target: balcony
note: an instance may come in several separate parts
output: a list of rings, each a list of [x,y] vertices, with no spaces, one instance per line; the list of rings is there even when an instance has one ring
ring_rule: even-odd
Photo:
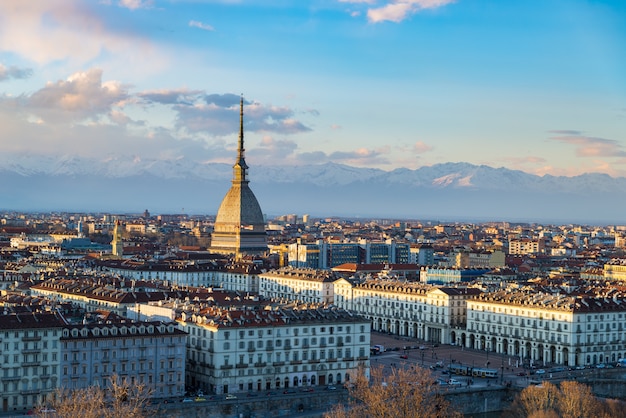
[[[254,365],[254,367],[265,367],[267,363],[263,362],[255,362]]]
[[[22,354],[39,354],[41,353],[41,349],[37,348],[32,348],[34,349],[24,349],[22,350]]]
[[[274,349],[274,347],[272,346],[267,346],[265,349],[265,351],[273,351]]]
[[[39,361],[26,361],[28,362],[24,362],[20,365],[23,367],[29,367],[36,366],[40,366],[41,362]]]
[[[247,351],[250,352],[254,352],[257,350],[253,347],[248,347]]]
[[[40,393],[40,389],[31,389],[29,390],[21,390],[20,393],[22,395],[35,395]]]
[[[297,365],[302,364],[302,361],[300,360],[294,360],[289,362],[291,363],[289,364],[293,365]]]
[[[34,336],[28,337],[30,336],[25,336],[21,338],[21,341],[27,342],[28,341],[40,341],[41,339],[41,337],[39,336]]]
[[[6,376],[1,378],[2,381],[17,381],[21,380],[21,376]]]
[[[246,363],[237,363],[236,366],[236,368],[240,369],[243,368],[247,368],[248,366],[248,364]]]
[[[275,361],[277,362],[273,362],[272,365],[275,366],[282,366],[286,363],[283,361]]]
[[[233,365],[223,365],[219,368],[222,370],[226,370],[234,368],[233,367]]]

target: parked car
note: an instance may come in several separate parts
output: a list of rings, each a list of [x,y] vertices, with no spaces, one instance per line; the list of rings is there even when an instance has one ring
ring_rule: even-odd
[[[408,359],[408,355],[404,354],[399,356],[401,357],[399,358],[404,359]]]
[[[330,385],[325,389],[330,390],[336,390],[336,386],[332,385]]]
[[[201,402],[206,401],[206,398],[205,398],[201,396],[197,396],[194,400],[196,402]]]
[[[546,373],[547,372],[543,369],[539,369],[535,371],[535,374],[542,375]]]
[[[237,396],[233,394],[230,394],[230,393],[226,395],[225,399],[230,400],[237,399]]]

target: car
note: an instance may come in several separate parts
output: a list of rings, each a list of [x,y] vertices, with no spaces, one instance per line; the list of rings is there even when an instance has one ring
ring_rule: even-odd
[[[448,384],[453,385],[459,386],[457,385],[461,385],[463,384],[459,381],[455,379],[449,379]]]
[[[194,399],[190,398],[183,398],[181,401],[181,402],[186,403],[190,402],[194,402]]]
[[[543,369],[539,369],[535,371],[535,375],[536,374],[542,375],[546,373],[547,372]]]
[[[526,376],[526,372],[521,371],[523,372],[519,372],[515,375],[520,376]]]
[[[225,399],[230,400],[237,399],[237,396],[233,394],[230,394],[230,393],[226,395]]]
[[[447,375],[451,373],[447,370],[443,370],[442,369],[441,374]]]
[[[585,366],[583,365],[579,365],[574,368],[577,370],[584,370],[585,368]]]
[[[283,391],[283,394],[291,394],[296,393],[296,391],[292,389],[287,389]]]
[[[266,395],[268,396],[272,396],[276,395],[276,392],[270,391],[269,393],[268,391]]]
[[[598,369],[602,369],[606,367],[605,364],[601,363],[599,364],[597,364],[596,367]]]
[[[201,396],[197,396],[194,400],[196,402],[201,402],[206,401],[206,398],[205,398]]]
[[[330,386],[327,386],[326,390],[335,390],[337,389],[336,386],[332,385],[328,385]]]
[[[427,348],[425,346],[421,345],[419,347],[420,350],[424,350]]]
[[[302,392],[313,392],[315,391],[313,387],[305,387],[299,390]]]
[[[408,355],[404,354],[399,356],[401,357],[399,358],[404,359],[408,359]]]
[[[258,393],[254,392],[248,392],[246,396],[249,397],[257,397],[258,395]]]

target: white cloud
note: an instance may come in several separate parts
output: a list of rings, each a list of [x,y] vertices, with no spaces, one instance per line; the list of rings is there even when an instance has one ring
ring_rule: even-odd
[[[435,9],[454,2],[456,0],[394,0],[381,7],[376,8],[372,8],[367,11],[368,21],[375,23],[386,21],[401,22],[413,14],[417,13],[422,10],[429,9]]]
[[[103,5],[96,3],[86,5],[75,0],[1,0],[0,5],[0,50],[12,53],[40,64],[45,64],[56,61],[68,61],[74,64],[83,64],[107,54],[115,56],[127,62],[131,60],[143,61],[149,59],[153,68],[158,62],[153,46],[146,39],[131,33],[120,34],[107,27],[97,8]]]
[[[46,86],[24,99],[25,106],[24,110],[36,114],[45,120],[76,120],[93,119],[110,111],[114,105],[128,98],[127,87],[116,81],[102,82],[102,69],[91,69],[84,72],[75,73],[66,79],[53,82],[48,82]]]
[[[120,7],[129,8],[127,9],[134,10],[144,8],[150,8],[154,5],[152,0],[145,0],[147,1],[139,0],[120,0],[118,3]]]
[[[210,31],[215,31],[215,29],[213,26],[203,23],[199,21],[192,20],[189,22],[189,26],[191,27],[195,27],[203,30]]]

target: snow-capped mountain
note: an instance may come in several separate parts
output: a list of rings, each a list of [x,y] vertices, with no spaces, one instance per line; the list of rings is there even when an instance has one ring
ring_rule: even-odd
[[[252,166],[249,171],[251,186],[265,212],[271,215],[289,213],[308,213],[321,216],[345,216],[453,220],[511,220],[595,223],[626,223],[621,209],[626,202],[626,178],[615,178],[602,174],[586,174],[574,177],[537,176],[520,171],[461,163],[444,163],[412,170],[404,168],[388,171],[328,163],[320,165],[292,166]],[[147,208],[154,213],[178,212],[214,214],[230,184],[232,170],[230,164],[204,163],[180,159],[170,160],[144,160],[134,157],[111,156],[96,160],[72,156],[54,157],[13,156],[0,158],[0,209],[42,211],[48,210],[138,212]]]

